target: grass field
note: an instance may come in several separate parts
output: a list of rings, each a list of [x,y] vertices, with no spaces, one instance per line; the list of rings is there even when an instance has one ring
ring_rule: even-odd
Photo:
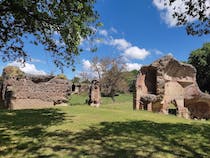
[[[110,98],[103,98],[103,105],[99,108],[93,108],[84,104],[85,96],[80,96],[74,95],[71,99],[71,105],[63,107],[35,110],[22,110],[16,111],[0,110],[0,157],[7,158],[36,157],[59,157],[63,158],[68,157],[88,157],[92,158],[96,157],[107,158],[111,157],[122,158],[122,157],[129,158],[145,157],[146,158],[172,158],[189,157],[193,158],[210,157],[210,121],[197,121],[182,119],[172,115],[168,116],[160,114],[156,114],[144,111],[132,111],[132,97],[128,95],[122,95],[116,98],[116,103],[112,103]]]

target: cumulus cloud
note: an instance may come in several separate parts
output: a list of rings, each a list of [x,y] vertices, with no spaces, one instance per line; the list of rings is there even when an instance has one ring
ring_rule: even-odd
[[[150,52],[143,48],[139,48],[138,46],[134,46],[129,42],[125,39],[123,38],[119,38],[121,39],[112,39],[109,43],[109,45],[115,46],[117,49],[123,52],[122,55],[122,56],[126,58],[125,59],[129,60],[130,59],[141,59],[141,60],[146,58],[150,53]]]
[[[171,53],[166,54],[169,55],[173,57],[173,54]]]
[[[154,53],[157,55],[161,55],[160,56],[165,54],[161,51],[156,49],[154,49]]]
[[[14,61],[16,62],[13,62],[7,65],[12,66],[14,66],[19,67],[21,71],[25,72],[26,74],[39,75],[47,75],[47,73],[42,70],[38,70],[34,64],[31,64],[27,63],[23,64],[20,62]]]
[[[30,61],[34,63],[47,63],[44,61],[39,59],[33,58],[32,57]]]
[[[58,40],[59,39],[54,39],[55,44],[58,46],[65,46],[65,43]]]
[[[185,3],[192,0],[187,0],[185,1],[181,0],[177,0],[172,3],[172,5],[169,5],[169,0],[153,0],[153,4],[157,7],[157,9],[161,11],[161,17],[170,27],[176,26],[177,22],[178,21],[174,18],[173,17],[174,9],[176,10],[174,11],[181,13],[185,14],[185,13],[188,9]],[[197,20],[198,17],[194,17],[187,15],[187,21],[190,22]],[[206,1],[205,4],[206,6],[210,7],[210,1]],[[210,10],[207,10],[205,14],[208,16],[210,15]],[[193,2],[198,3],[197,0],[193,0]],[[165,5],[166,4],[168,5]]]
[[[91,61],[84,59],[82,61],[82,69],[84,70],[79,73],[81,74],[82,73],[86,73],[90,80],[91,79],[97,79],[98,77],[98,73],[93,71],[93,67]]]
[[[138,70],[140,69],[142,65],[137,63],[126,63],[126,69],[127,71]]]
[[[83,59],[82,61],[83,69],[86,70],[91,70],[92,65],[90,61],[88,60]]]
[[[125,39],[123,38],[113,38],[113,37],[109,35],[108,31],[104,29],[100,30],[98,30],[98,34],[102,35],[103,37],[103,39],[99,39],[95,40],[95,43],[100,44],[109,45],[107,46],[112,46],[119,51],[123,53],[121,55],[125,60],[129,61],[131,59],[141,59],[141,60],[146,58],[150,53],[150,52],[143,48],[139,48],[139,47],[134,45]],[[112,27],[108,30],[112,33],[117,33],[117,30],[113,27]],[[85,62],[84,60],[83,62]]]
[[[129,47],[131,47],[131,43],[130,43],[124,39],[115,39],[111,40],[111,43],[110,44],[117,47],[117,49],[122,50],[124,50],[128,48]]]
[[[136,46],[132,46],[134,47],[129,47],[131,48],[126,49],[123,55],[128,58],[133,59],[144,59],[151,53],[145,49],[142,49]]]
[[[108,32],[106,30],[102,29],[103,30],[99,30],[99,34],[104,36],[108,36]]]

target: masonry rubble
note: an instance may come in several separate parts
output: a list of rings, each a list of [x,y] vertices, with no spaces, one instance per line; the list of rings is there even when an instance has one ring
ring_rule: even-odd
[[[191,65],[182,63],[173,58],[173,57],[169,55],[161,58],[148,66],[143,66],[140,70],[138,75],[136,79],[135,90],[133,100],[133,108],[136,110],[145,110],[164,113],[165,114],[169,114],[170,105],[174,104],[176,108],[178,116],[186,118],[209,119],[210,117],[210,95],[203,93],[199,88],[196,81],[196,69]]]
[[[89,90],[89,97],[88,104],[91,106],[95,107],[99,107],[101,102],[100,86],[100,84],[98,80],[93,80],[91,83]]]
[[[25,74],[19,70],[17,71],[20,71],[22,75],[16,75],[10,76],[6,70],[8,68],[4,68],[2,76],[2,80],[0,84],[0,100],[1,104],[4,108],[13,109],[28,109],[41,108],[52,107],[56,105],[59,105],[68,101],[68,96],[70,95],[71,91],[71,86],[68,80],[58,78],[55,76],[48,75],[40,76],[29,75]],[[19,68],[14,68],[17,69]]]

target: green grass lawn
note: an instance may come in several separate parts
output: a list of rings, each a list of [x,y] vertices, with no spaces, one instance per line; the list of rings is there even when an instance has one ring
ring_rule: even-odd
[[[92,158],[96,157],[107,158],[111,157],[116,158],[128,157],[133,158],[141,157],[150,158],[172,158],[189,157],[193,158],[210,157],[210,121],[196,121],[183,119],[172,115],[168,116],[160,114],[156,114],[144,111],[132,111],[132,97],[128,95],[123,95],[116,97],[116,103],[112,103],[111,98],[103,98],[103,104],[98,108],[90,107],[84,104],[85,95],[79,96],[75,95],[71,97],[70,106],[36,110],[20,110],[16,111],[0,110],[0,157],[7,158],[36,157],[59,157],[63,158],[68,157],[79,157],[83,158],[87,157]]]

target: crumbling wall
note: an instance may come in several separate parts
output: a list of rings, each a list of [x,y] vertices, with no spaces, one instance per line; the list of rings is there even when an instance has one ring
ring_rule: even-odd
[[[3,79],[0,75],[0,108],[2,108],[4,104],[3,102],[2,93],[3,83]]]
[[[26,75],[20,78],[19,78],[15,76],[9,77],[5,77],[3,80],[2,88],[1,92],[1,96],[4,103],[4,107],[11,109],[22,109],[41,108],[50,107],[58,104],[67,102],[68,100],[68,95],[70,95],[71,89],[70,85],[68,81],[68,80],[56,78],[55,76],[28,76]],[[5,72],[4,70],[3,73]]]
[[[99,107],[101,102],[100,86],[100,85],[99,81],[95,80],[94,79],[91,83],[89,91],[89,99],[88,104],[91,106]]]
[[[188,118],[210,118],[210,96],[205,94],[201,92],[196,82],[196,69],[192,65],[181,63],[176,60],[170,56],[166,56],[150,64],[152,65],[142,67],[140,70],[136,80],[136,90],[134,94],[134,98],[133,105],[134,109],[145,109],[151,111],[162,112],[160,113],[168,114],[170,104],[173,103],[177,109],[177,115],[181,117]]]

